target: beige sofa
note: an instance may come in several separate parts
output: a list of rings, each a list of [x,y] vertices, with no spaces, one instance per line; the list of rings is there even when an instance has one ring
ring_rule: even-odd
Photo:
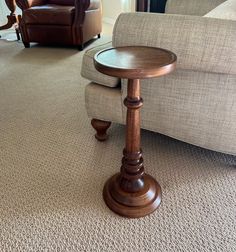
[[[101,120],[124,124],[126,116],[126,107],[122,104],[126,94],[126,81],[104,75],[96,71],[93,64],[93,57],[96,52],[106,47],[115,46],[140,45],[165,48],[175,52],[178,57],[177,69],[172,73],[166,76],[142,81],[141,92],[144,102],[142,110],[142,128],[161,133],[188,143],[225,153],[236,155],[236,0],[167,0],[166,14],[134,13],[121,14],[117,20],[113,31],[112,44],[107,44],[88,50],[83,59],[82,76],[92,81],[86,88],[86,108],[89,117]]]

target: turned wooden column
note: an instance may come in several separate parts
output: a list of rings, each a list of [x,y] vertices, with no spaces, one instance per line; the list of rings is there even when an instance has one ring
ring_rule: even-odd
[[[140,148],[140,109],[143,104],[143,100],[140,96],[140,81],[137,79],[133,79],[128,80],[127,96],[124,103],[127,108],[126,131],[126,144],[125,148],[123,152],[124,158],[123,156],[122,163],[120,180],[120,184],[122,189],[128,192],[136,192],[143,188],[144,184],[143,180],[144,170],[143,163],[142,152]]]
[[[135,46],[133,47],[124,47],[107,49],[100,52],[95,55],[94,60],[95,66],[98,71],[111,76],[128,79],[127,96],[124,103],[127,108],[126,129],[126,142],[124,150],[120,172],[111,177],[105,184],[103,192],[103,197],[108,207],[113,211],[123,216],[133,218],[141,217],[151,213],[161,204],[161,188],[157,181],[151,176],[145,173],[144,168],[144,163],[140,146],[140,109],[143,105],[143,101],[140,95],[140,79],[156,77],[167,74],[175,69],[176,61],[176,55],[169,51],[159,48],[143,47]]]
[[[6,25],[0,26],[0,30],[3,30],[12,28],[14,25],[14,27],[16,31],[17,39],[20,40],[20,38],[18,26],[18,17],[15,13],[16,9],[16,4],[15,0],[5,0],[5,2],[7,6],[10,11],[10,15],[7,16],[8,21]]]
[[[149,175],[145,174],[144,169],[142,153],[140,146],[140,109],[143,104],[143,100],[140,96],[140,79],[128,79],[127,96],[124,103],[127,108],[126,129],[126,144],[123,153],[122,164],[120,172],[108,180],[104,187],[103,194],[104,199],[109,208],[120,215],[133,218],[137,217],[141,217],[151,213],[161,204],[161,188],[157,181]]]

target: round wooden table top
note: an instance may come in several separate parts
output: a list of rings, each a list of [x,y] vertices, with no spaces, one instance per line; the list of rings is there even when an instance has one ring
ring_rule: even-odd
[[[128,46],[124,47],[111,48],[106,49],[99,52],[94,56],[94,60],[95,68],[100,72],[112,76],[121,78],[134,79],[138,79],[151,78],[161,76],[169,73],[175,69],[177,58],[177,56],[172,52],[164,49],[151,47],[139,46]]]

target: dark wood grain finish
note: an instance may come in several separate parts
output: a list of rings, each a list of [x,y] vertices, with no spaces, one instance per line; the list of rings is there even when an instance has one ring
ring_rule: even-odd
[[[95,135],[96,139],[100,141],[105,141],[108,137],[107,133],[106,133],[111,124],[111,122],[99,120],[97,119],[92,119],[91,122],[91,124],[96,131],[97,133]]]
[[[105,185],[103,192],[103,196],[106,203],[110,209],[119,214],[126,217],[135,218],[141,217],[151,213],[160,205],[161,199],[161,188],[154,178],[144,173],[144,168],[143,163],[142,152],[140,148],[140,109],[143,103],[142,99],[140,96],[140,81],[136,79],[134,80],[128,80],[128,95],[124,102],[125,106],[127,106],[127,115],[126,138],[126,145],[123,154],[122,164],[120,173],[112,177]]]
[[[107,206],[113,211],[118,214],[125,217],[132,218],[138,218],[143,217],[155,211],[159,206],[161,202],[161,188],[154,178],[149,175],[145,174],[143,177],[144,185],[145,185],[144,189],[139,192],[135,193],[131,193],[121,190],[119,183],[120,172],[109,179],[106,183],[103,190],[103,197]]]
[[[140,78],[147,78],[156,77],[167,74],[174,70],[177,57],[171,52],[159,48],[141,47],[123,47],[104,50],[96,54],[94,58],[95,66],[97,70],[105,74],[122,78],[128,78],[127,96],[124,103],[127,108],[126,129],[126,144],[123,153],[122,165],[120,172],[109,179],[106,183],[103,190],[103,197],[108,207],[113,211],[120,215],[131,218],[138,218],[152,213],[161,204],[161,187],[155,179],[149,175],[145,174],[143,162],[142,151],[140,147],[140,109],[143,104],[143,101],[140,95]]]
[[[136,79],[152,78],[167,74],[174,70],[177,58],[175,54],[167,50],[157,48],[137,46],[132,47],[128,47],[110,48],[97,53],[94,58],[94,63],[97,70],[105,74],[112,76],[121,78]]]

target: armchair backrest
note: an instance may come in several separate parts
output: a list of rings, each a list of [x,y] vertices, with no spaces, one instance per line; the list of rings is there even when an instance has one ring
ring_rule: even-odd
[[[174,14],[191,15],[202,16],[204,15],[213,9],[220,4],[226,1],[224,0],[167,0],[166,6],[165,13],[170,14]]]
[[[48,0],[49,5],[50,4],[65,5],[74,6],[75,4],[75,0]]]

